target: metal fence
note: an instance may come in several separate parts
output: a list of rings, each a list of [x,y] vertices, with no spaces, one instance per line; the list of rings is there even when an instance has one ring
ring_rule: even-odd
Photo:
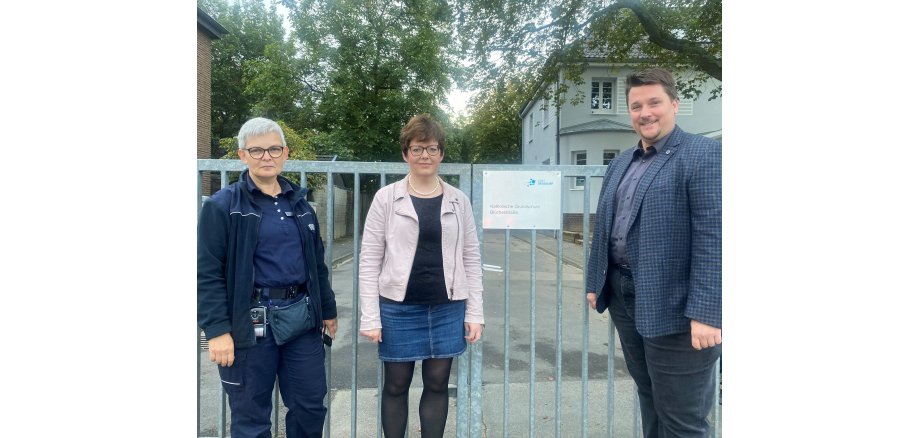
[[[589,403],[589,320],[592,316],[585,300],[581,299],[579,328],[564,327],[563,283],[564,248],[562,235],[555,234],[555,278],[555,303],[540,303],[555,307],[554,360],[553,436],[562,436],[632,436],[639,437],[641,433],[638,405],[634,385],[629,380],[632,409],[627,424],[617,423],[615,414],[617,389],[615,358],[618,354],[617,337],[612,322],[607,322],[606,407],[603,417],[606,427],[588,424],[592,415],[599,416],[596,402]],[[456,401],[456,437],[482,437],[484,425],[490,436],[495,436],[500,427],[502,436],[548,436],[551,432],[538,429],[536,414],[537,288],[538,230],[530,230],[530,323],[528,416],[527,431],[511,430],[513,421],[521,421],[511,415],[512,406],[516,405],[510,394],[511,307],[509,301],[517,291],[512,292],[511,246],[513,238],[511,230],[504,230],[504,264],[500,267],[485,266],[489,270],[503,273],[503,328],[501,400],[501,421],[483,421],[483,345],[487,340],[474,344],[458,359]],[[439,175],[456,178],[458,188],[471,197],[481,248],[484,244],[484,232],[482,226],[483,172],[508,170],[521,171],[560,171],[563,178],[584,177],[582,228],[585,237],[580,249],[580,259],[584,267],[590,250],[589,215],[591,211],[592,181],[600,182],[607,166],[549,165],[479,165],[444,163],[439,167]],[[353,175],[355,189],[359,190],[362,175],[372,175],[381,187],[406,174],[408,169],[406,163],[337,162],[316,162],[291,160],[285,163],[285,173],[300,174],[300,184],[306,187],[309,174],[325,175],[326,189],[325,263],[331,267],[333,259],[333,174]],[[330,408],[326,420],[324,436],[330,437],[330,418],[344,414],[331,411],[332,375],[349,366],[351,379],[349,437],[357,436],[359,414],[358,409],[358,297],[358,256],[362,220],[361,196],[353,196],[352,269],[351,362],[334,366],[327,347],[326,361],[327,391],[326,406]],[[563,341],[573,335],[572,330],[581,335],[580,406],[576,409],[563,403]],[[202,208],[202,172],[220,172],[222,188],[230,183],[228,174],[246,169],[238,160],[198,160],[198,186],[197,207]],[[720,379],[717,375],[716,382],[711,437],[721,436]],[[220,386],[217,435],[224,438],[227,428],[226,395]],[[377,360],[376,436],[381,437],[379,413],[383,371],[381,363]],[[202,348],[200,340],[197,345],[198,381],[198,436],[201,436],[201,362]],[[273,436],[278,436],[278,389],[276,384],[274,396]],[[586,271],[582,269],[581,284],[566,285],[583,289]],[[578,416],[577,431],[570,426]],[[344,436],[345,431],[336,431],[335,436]],[[496,294],[496,290],[486,290],[487,294]],[[591,338],[592,343],[600,342],[598,338]],[[522,409],[515,408],[518,416]]]

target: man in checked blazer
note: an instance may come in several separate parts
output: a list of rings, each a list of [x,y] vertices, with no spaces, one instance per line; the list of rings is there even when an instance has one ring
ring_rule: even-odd
[[[640,139],[636,148],[615,158],[606,171],[597,210],[586,284],[587,302],[600,313],[608,308],[620,338],[628,370],[637,384],[645,437],[705,437],[710,429],[706,417],[714,401],[714,369],[721,351],[721,142],[682,131],[674,121],[679,105],[674,79],[667,70],[652,68],[626,77],[626,93],[632,124]]]

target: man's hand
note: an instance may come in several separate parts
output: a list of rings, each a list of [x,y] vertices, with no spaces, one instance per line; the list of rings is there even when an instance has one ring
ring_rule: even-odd
[[[592,309],[596,309],[597,294],[592,292],[588,292],[590,293],[587,293],[586,298]]]
[[[334,340],[337,329],[337,318],[326,320],[322,321],[330,337]]]
[[[229,332],[208,340],[209,356],[209,360],[221,366],[227,367],[232,366],[234,359],[234,342]]]
[[[380,343],[382,340],[382,329],[378,329],[364,330],[359,330],[359,334],[366,337],[371,341]]]
[[[721,329],[691,319],[691,340],[693,348],[697,350],[701,350],[705,348],[709,348],[721,344]]]
[[[482,332],[483,328],[483,324],[475,323],[464,323],[465,329],[468,334],[465,338],[470,344],[477,342],[481,337]]]

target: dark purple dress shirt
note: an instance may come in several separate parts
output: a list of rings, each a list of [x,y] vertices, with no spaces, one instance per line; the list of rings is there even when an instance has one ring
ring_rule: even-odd
[[[629,265],[629,261],[626,248],[626,242],[627,228],[632,210],[635,191],[642,177],[657,156],[658,147],[664,145],[669,137],[670,133],[652,145],[647,150],[643,150],[641,140],[633,151],[631,162],[617,188],[615,201],[616,205],[615,215],[609,241],[608,258],[615,264]]]

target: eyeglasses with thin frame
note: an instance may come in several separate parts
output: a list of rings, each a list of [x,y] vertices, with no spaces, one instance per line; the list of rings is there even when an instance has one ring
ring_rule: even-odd
[[[422,147],[418,146],[414,146],[409,148],[409,152],[414,156],[421,156],[423,151],[427,151],[430,156],[434,156],[440,153],[440,147],[437,145],[431,145],[433,146]]]
[[[244,149],[252,157],[256,159],[261,159],[264,155],[265,151],[267,150],[271,158],[279,158],[282,154],[283,150],[283,146],[272,146],[267,149],[259,147],[255,147]]]

